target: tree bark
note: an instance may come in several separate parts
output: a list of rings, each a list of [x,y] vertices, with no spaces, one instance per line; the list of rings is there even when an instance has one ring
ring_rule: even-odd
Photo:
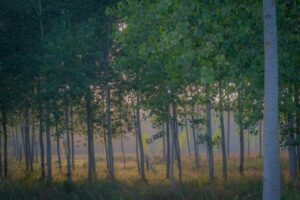
[[[172,107],[173,115],[173,123],[174,129],[173,127],[174,143],[175,151],[177,160],[178,174],[179,178],[179,182],[182,183],[182,172],[181,155],[179,143],[178,134],[177,114],[177,112],[175,104],[173,103]]]
[[[261,159],[262,155],[262,121],[260,121],[259,124],[259,156]]]
[[[57,117],[55,113],[55,125],[56,133],[55,132],[56,139],[57,153],[58,161],[59,171],[61,174],[62,170],[61,161],[60,144],[60,135],[58,125],[58,115]]]
[[[136,113],[137,130],[138,135],[138,139],[140,154],[140,161],[141,179],[142,181],[146,181],[144,166],[144,162],[145,160],[144,155],[144,151],[142,135],[140,121],[140,98],[139,94],[137,94],[137,98]]]
[[[287,137],[288,145],[289,165],[289,170],[290,178],[291,182],[295,182],[297,177],[297,159],[295,143],[295,139],[293,123],[293,117],[292,113],[288,113],[287,121],[288,127],[288,133]]]
[[[221,142],[222,154],[222,158],[223,176],[226,180],[227,178],[227,156],[226,152],[225,129],[224,124],[223,107],[223,101],[222,86],[220,82],[219,85],[219,116],[221,132]]]
[[[50,183],[51,183],[52,179],[52,164],[51,147],[51,143],[50,126],[50,117],[49,108],[49,104],[47,101],[46,106],[46,135],[47,151],[47,182]]]
[[[65,128],[67,140],[67,181],[70,185],[72,182],[72,174],[71,157],[71,143],[70,139],[69,122],[69,102],[66,94],[65,99]]]
[[[7,133],[7,117],[6,112],[3,107],[2,110],[2,124],[4,139],[4,179],[8,178],[7,177],[8,162],[8,158],[7,143],[7,138],[8,140]],[[1,139],[0,141],[1,143]],[[1,151],[0,153],[1,155]],[[1,169],[2,171],[2,168]]]
[[[240,128],[240,166],[239,168],[240,174],[243,174],[244,170],[244,130],[242,126],[240,124],[239,130]]]
[[[73,107],[72,102],[70,106],[70,110],[71,126],[71,152],[72,168],[74,171],[75,167],[75,155],[74,140],[74,128],[73,113]]]
[[[197,171],[199,171],[200,167],[199,156],[199,152],[198,147],[196,134],[195,129],[195,125],[193,124],[192,127],[192,132],[194,144],[194,147],[195,161]],[[191,115],[192,119],[192,122],[194,123],[194,114]]]
[[[186,134],[187,146],[189,158],[191,157],[190,145],[190,141],[188,129],[188,124],[187,115],[185,115],[185,124]]]
[[[229,160],[230,157],[230,109],[229,107],[227,114],[227,156]]]
[[[123,133],[121,133],[121,147],[123,159],[123,169],[127,168],[126,167],[126,161],[124,147],[123,137]]]
[[[44,130],[43,123],[43,119],[42,106],[40,101],[39,104],[39,136],[40,152],[40,156],[41,160],[40,158],[41,174],[41,179],[44,179],[45,177],[45,172],[44,155],[44,145],[43,134]]]
[[[275,0],[263,0],[264,31],[264,35],[265,69],[265,79],[264,86],[265,84],[264,103],[264,149],[264,172],[263,195],[263,200],[279,200],[281,196],[280,193],[280,165],[279,142],[278,115],[278,66],[277,43],[276,9]]]
[[[90,181],[95,178],[95,162],[94,151],[94,147],[93,142],[94,144],[93,137],[93,124],[91,102],[91,97],[87,97],[86,100],[87,121],[87,127],[88,145],[88,180]]]
[[[206,118],[207,120],[206,124],[207,134],[208,135],[207,140],[208,138],[207,143],[208,160],[209,164],[209,180],[212,181],[214,180],[214,163],[213,152],[212,139],[212,135],[211,118],[211,103],[209,98],[210,98],[208,86],[206,83],[205,87],[207,100],[206,105],[206,110],[207,114]]]
[[[170,127],[169,120],[167,120],[166,123],[166,135],[167,139],[166,137],[167,141],[167,153],[166,168],[166,178],[168,178],[169,180],[170,176],[170,169],[171,157],[170,136]]]

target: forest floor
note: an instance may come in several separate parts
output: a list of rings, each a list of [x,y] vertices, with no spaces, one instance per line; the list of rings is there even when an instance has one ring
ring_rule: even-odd
[[[57,162],[53,162],[53,182],[50,186],[44,181],[40,181],[39,163],[35,163],[35,173],[25,172],[24,163],[10,162],[9,171],[9,179],[4,182],[0,183],[0,199],[3,200],[15,199],[42,200],[70,199],[75,200],[82,200],[86,199],[91,200],[97,199],[102,200],[133,200],[137,199],[142,200],[174,200],[179,199],[190,200],[215,199],[226,200],[239,199],[248,200],[261,199],[262,193],[262,159],[258,158],[254,156],[246,157],[244,175],[239,175],[239,160],[237,156],[229,159],[228,179],[226,182],[222,177],[222,171],[221,158],[219,155],[215,160],[215,182],[209,182],[207,177],[208,171],[207,160],[201,157],[201,166],[199,171],[195,170],[194,160],[187,157],[183,158],[183,183],[181,187],[178,183],[172,183],[165,179],[165,166],[160,157],[153,159],[151,168],[146,171],[147,183],[140,182],[134,155],[126,155],[126,169],[123,168],[122,156],[117,155],[115,161],[116,183],[112,184],[107,176],[106,163],[103,156],[97,156],[97,179],[91,182],[87,182],[87,163],[85,159],[76,160],[72,187],[66,184],[66,163],[63,163],[63,170],[60,174],[57,166]],[[300,185],[299,181],[296,185],[288,183],[287,159],[283,158],[281,163],[282,167],[282,175],[284,183],[282,186],[282,199],[287,200],[293,200],[300,199]],[[177,172],[177,168],[174,164],[174,172]]]

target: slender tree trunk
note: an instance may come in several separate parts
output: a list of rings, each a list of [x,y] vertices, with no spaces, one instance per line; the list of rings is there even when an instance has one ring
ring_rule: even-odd
[[[240,169],[240,174],[243,174],[244,170],[244,130],[242,126],[239,127],[240,131],[240,164],[239,171]]]
[[[263,0],[264,29],[264,41],[265,63],[265,73],[264,114],[264,154],[264,172],[263,195],[263,200],[279,200],[281,196],[280,193],[280,165],[279,142],[278,117],[278,66],[277,43],[276,9],[275,0]]]
[[[206,127],[208,136],[207,145],[208,158],[209,166],[209,180],[212,181],[214,180],[214,163],[213,152],[212,139],[212,135],[211,118],[211,103],[209,98],[210,98],[209,92],[208,85],[205,85],[206,95],[207,98],[206,109],[207,114],[206,119],[207,117]]]
[[[127,168],[126,167],[126,161],[124,148],[123,137],[123,133],[121,133],[121,147],[123,159],[123,169]]]
[[[58,116],[55,116],[55,125],[56,133],[55,132],[56,139],[57,153],[58,161],[59,171],[61,174],[62,170],[61,160],[60,145],[60,135],[58,125]]]
[[[166,147],[165,134],[165,127],[163,123],[162,127],[163,137],[162,135],[163,142],[162,140],[163,146],[163,160],[166,161],[166,149],[165,145]]]
[[[93,137],[93,130],[92,125],[93,127],[92,121],[91,98],[87,96],[86,101],[87,121],[87,127],[88,145],[88,180],[91,181],[94,177],[95,179],[95,161],[94,154]]]
[[[47,101],[46,110],[46,135],[47,151],[47,182],[50,183],[51,183],[52,179],[52,162],[51,147],[51,143],[50,126],[50,117],[49,108],[49,104]]]
[[[170,125],[169,120],[167,120],[166,125],[166,135],[167,139],[166,137],[167,141],[167,153],[166,168],[166,178],[168,178],[169,180],[170,176],[170,169],[171,157],[170,136]]]
[[[250,156],[251,148],[250,134],[250,133],[248,130],[247,137],[247,145],[248,149],[247,150],[248,158]]]
[[[39,136],[40,152],[40,156],[41,160],[40,158],[41,174],[41,179],[44,179],[45,177],[45,172],[44,155],[44,145],[43,134],[44,130],[43,119],[42,106],[40,101],[39,103]]]
[[[67,181],[70,185],[72,182],[72,174],[71,157],[71,143],[70,139],[69,122],[69,103],[66,95],[65,97],[65,128],[67,140]]]
[[[2,165],[2,134],[0,131],[0,180],[1,182],[3,178]]]
[[[173,127],[174,133],[173,131],[174,137],[174,142],[175,150],[177,161],[178,170],[179,182],[182,183],[182,173],[181,156],[180,148],[179,144],[178,133],[177,114],[177,112],[175,104],[173,104],[173,110],[172,108],[173,112],[173,123],[174,129]]]
[[[260,121],[259,124],[259,156],[261,159],[262,155],[262,121]]]
[[[33,119],[32,125],[31,128],[32,126],[31,135],[31,162],[34,163],[34,159],[35,147],[35,126],[34,122],[35,123]]]
[[[106,77],[105,86],[105,94],[106,112],[106,127],[108,139],[108,148],[109,166],[109,172],[111,181],[114,182],[115,178],[114,169],[114,163],[113,148],[111,131],[110,122],[110,90],[108,80],[108,75],[109,77],[108,70],[108,63],[105,63],[105,79]],[[106,62],[108,62],[107,60]],[[107,58],[108,60],[108,57]]]
[[[108,154],[107,141],[105,125],[104,126],[103,128],[104,132],[104,136],[103,134],[105,148],[106,162],[107,169],[109,172],[109,159]]]
[[[30,138],[30,133],[29,135],[30,130],[29,123],[29,108],[30,106],[28,100],[26,100],[25,111],[24,115],[25,123],[25,136],[24,134],[25,144],[26,144],[25,147],[26,147],[25,154],[27,162],[26,163],[26,169],[27,171],[30,167],[30,171],[33,172],[33,165],[31,155]]]
[[[169,120],[170,132],[170,158],[169,175],[171,180],[173,181],[174,177],[174,170],[173,166],[174,160],[174,143],[175,145],[174,138],[174,127],[173,120],[171,119]],[[171,114],[169,110],[170,115],[171,117]]]
[[[227,156],[229,160],[230,157],[230,109],[229,107],[227,114]]]
[[[195,130],[195,126],[194,124],[190,127],[192,127],[192,132],[194,144],[194,148],[195,160],[196,167],[197,171],[198,171],[200,167],[199,156],[199,152],[197,142],[196,134]],[[191,115],[192,119],[193,124],[194,122],[194,114]]]
[[[191,157],[190,142],[189,134],[188,129],[188,122],[187,115],[185,115],[185,124],[186,134],[187,146],[189,158]]]
[[[71,155],[72,163],[72,168],[74,171],[75,167],[75,155],[74,140],[74,128],[73,113],[73,107],[72,102],[70,108],[71,127],[71,151],[72,157]]]
[[[7,144],[7,138],[8,140],[7,133],[7,117],[6,112],[3,107],[2,110],[2,124],[4,139],[4,178],[7,178],[8,161],[8,157]],[[2,168],[1,169],[2,171]]]
[[[296,125],[296,137],[297,141],[300,141],[300,111],[299,113],[300,107],[300,100],[299,85],[300,85],[299,81],[294,83],[294,101],[296,109],[295,117]],[[300,144],[298,144],[297,147],[297,152],[298,168],[299,173],[300,171]]]
[[[144,151],[142,135],[141,129],[140,118],[140,97],[138,93],[137,97],[136,114],[137,128],[138,138],[140,154],[140,165],[141,175],[141,179],[142,181],[146,181],[144,166],[144,162],[145,160],[144,155]]]
[[[138,174],[140,175],[141,174],[140,163],[139,149],[138,134],[136,129],[135,137],[136,145],[135,143],[136,151],[136,158],[138,170]]]
[[[288,134],[287,138],[288,144],[289,165],[289,170],[290,178],[291,182],[295,182],[297,177],[297,159],[295,143],[295,139],[293,123],[293,117],[292,113],[288,113],[287,121],[288,127]]]
[[[225,129],[224,124],[223,107],[223,100],[222,85],[223,84],[219,83],[219,112],[220,116],[219,117],[220,121],[221,133],[221,142],[222,154],[222,158],[223,176],[226,180],[227,178],[227,159],[226,148]]]
[[[43,122],[42,103],[40,99],[39,101],[39,111],[40,117],[39,115],[40,120],[39,137],[40,148],[41,162],[40,161],[41,169],[41,178],[44,179],[45,177],[45,172],[44,155],[44,148],[43,133],[44,129],[43,126]],[[42,16],[42,5],[41,0],[38,0],[39,14],[40,35],[41,42],[43,40],[44,34]],[[38,85],[38,89],[39,93],[41,92],[40,85],[40,76],[39,78]],[[44,61],[44,53],[42,56]]]

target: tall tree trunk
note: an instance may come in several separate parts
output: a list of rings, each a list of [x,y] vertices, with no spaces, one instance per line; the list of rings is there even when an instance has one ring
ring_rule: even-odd
[[[259,124],[259,156],[261,159],[262,155],[262,121],[260,121]]]
[[[49,108],[49,104],[47,101],[46,106],[46,123],[45,121],[46,129],[46,136],[47,152],[47,182],[50,183],[51,183],[52,179],[52,162],[51,147],[51,143],[50,126],[50,117]]]
[[[251,149],[249,148],[251,148],[251,144],[250,141],[251,143],[250,138],[250,133],[248,130],[247,135],[247,154],[249,158],[250,154]]]
[[[240,166],[239,168],[240,174],[243,174],[244,170],[244,130],[242,126],[240,125],[239,129],[240,131]]]
[[[45,172],[44,155],[44,145],[43,134],[44,130],[43,119],[42,106],[40,101],[39,103],[39,136],[40,152],[40,156],[41,160],[40,158],[41,174],[41,179],[44,179],[45,177]]]
[[[67,181],[70,185],[72,182],[72,174],[71,157],[71,143],[70,139],[69,122],[69,102],[67,98],[67,94],[66,93],[65,100],[65,111],[64,109],[65,115],[65,128],[67,140]]]
[[[205,87],[207,100],[206,105],[206,110],[207,114],[206,119],[207,119],[206,126],[208,136],[207,145],[208,158],[209,166],[209,180],[212,181],[214,180],[214,163],[213,152],[212,139],[212,135],[211,118],[211,105],[209,91],[208,85],[206,83]]]
[[[162,140],[163,146],[163,160],[166,161],[166,143],[165,139],[166,141],[165,136],[165,127],[163,123],[162,127],[163,137],[162,135],[163,142]]]
[[[25,143],[26,151],[25,149],[26,163],[26,169],[27,171],[30,167],[30,171],[33,172],[33,165],[31,155],[30,138],[30,133],[29,135],[30,130],[29,123],[29,108],[30,110],[29,100],[26,100],[25,105],[25,111],[24,115],[25,123],[25,136],[24,134]]]
[[[170,139],[170,124],[168,119],[166,122],[166,135],[167,139],[166,137],[167,141],[167,153],[166,168],[166,178],[170,178],[170,171],[171,155]]]
[[[2,123],[4,139],[4,178],[7,178],[8,161],[8,156],[7,152],[8,154],[7,147],[7,138],[8,140],[7,133],[7,117],[6,113],[5,108],[2,108]],[[0,141],[1,143],[1,139]]]
[[[242,104],[241,100],[242,92],[238,91],[238,118],[239,129],[240,137],[240,163],[239,170],[240,174],[243,174],[244,170],[244,138],[244,127],[242,114],[243,114]]]
[[[287,139],[288,143],[288,147],[289,163],[289,169],[290,179],[293,183],[294,182],[296,181],[297,173],[297,159],[295,143],[295,139],[293,123],[293,117],[292,113],[289,112],[287,117],[288,131]]]
[[[226,180],[227,178],[227,156],[226,152],[225,129],[224,124],[223,107],[223,100],[222,85],[223,84],[219,83],[219,110],[220,114],[219,118],[220,120],[221,134],[221,138],[222,154],[222,158],[223,176]]]
[[[45,172],[44,155],[44,148],[43,133],[44,129],[43,126],[42,107],[42,103],[40,99],[39,101],[39,111],[40,117],[39,115],[40,120],[39,137],[40,148],[41,162],[40,161],[41,169],[41,178],[44,179],[45,177]],[[42,16],[42,5],[41,0],[38,0],[39,14],[40,35],[41,42],[43,40],[44,34]],[[40,76],[39,78],[38,85],[38,89],[39,93],[41,92],[40,83]],[[44,53],[42,56],[44,61]]]
[[[229,160],[230,157],[230,109],[229,107],[227,114],[227,156]]]
[[[31,162],[34,163],[34,159],[35,145],[35,131],[34,133],[35,129],[35,124],[33,123],[35,123],[33,119],[31,128]]]
[[[136,113],[137,130],[138,135],[138,139],[140,154],[140,162],[141,178],[142,181],[146,181],[144,166],[144,162],[145,160],[144,155],[144,151],[142,135],[141,129],[140,118],[140,98],[139,94],[137,94],[137,98]]]
[[[195,129],[195,124],[194,124],[190,127],[192,127],[192,132],[194,144],[194,148],[195,160],[196,167],[197,171],[198,171],[200,167],[199,156],[199,152],[198,147],[196,134]],[[191,115],[192,119],[193,124],[194,122],[194,114]]]
[[[90,181],[95,178],[95,160],[93,152],[94,152],[93,139],[93,130],[92,125],[93,127],[92,116],[91,99],[91,97],[87,97],[86,100],[87,121],[87,127],[88,145],[88,180]]]
[[[185,115],[185,124],[186,134],[187,146],[189,158],[191,157],[190,145],[190,141],[188,129],[188,122],[187,115]]]
[[[280,165],[279,142],[278,117],[278,66],[277,43],[276,9],[275,0],[263,0],[264,29],[264,35],[265,69],[265,73],[264,114],[264,154],[264,167],[263,200],[279,200],[281,196],[280,195]]]
[[[72,168],[74,171],[75,167],[75,155],[74,140],[74,128],[73,113],[73,106],[71,102],[70,109],[71,127],[71,152]]]
[[[105,148],[106,162],[107,169],[109,172],[109,159],[108,154],[107,139],[105,126],[105,124],[103,128],[104,132],[104,136],[103,134]]]
[[[2,165],[2,134],[0,131],[0,180],[1,182],[3,178]]]
[[[294,83],[294,101],[296,109],[295,117],[296,125],[296,137],[297,141],[300,141],[300,95],[299,91],[300,89],[299,85],[300,85],[299,81]],[[297,146],[297,152],[298,168],[299,173],[300,171],[300,142]]]
[[[62,170],[61,160],[60,145],[60,135],[58,125],[58,115],[57,117],[55,113],[55,125],[56,133],[55,132],[56,139],[57,153],[58,161],[59,171],[61,174]]]
[[[123,137],[123,133],[121,133],[121,147],[123,159],[123,169],[127,168],[126,167],[126,161],[124,147]]]
[[[181,155],[179,143],[178,132],[177,116],[177,112],[175,104],[173,103],[172,109],[173,113],[173,123],[174,129],[173,127],[174,140],[174,144],[175,150],[177,161],[178,170],[179,182],[182,183],[182,172]]]

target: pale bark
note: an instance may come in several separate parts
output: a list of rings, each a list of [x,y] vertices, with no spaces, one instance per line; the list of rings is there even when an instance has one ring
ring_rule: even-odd
[[[73,106],[71,102],[70,111],[70,116],[71,120],[70,118],[71,122],[70,120],[71,126],[71,152],[72,168],[74,171],[75,167],[75,155],[74,140],[74,128],[73,113]]]
[[[51,147],[51,143],[50,126],[50,117],[49,108],[49,104],[47,101],[46,110],[46,135],[47,151],[47,181],[49,184],[52,180],[52,164]]]
[[[222,157],[222,162],[223,176],[226,180],[227,178],[227,156],[226,152],[225,135],[224,119],[223,112],[223,101],[222,86],[220,82],[219,85],[219,116],[221,132],[221,139]]]
[[[206,120],[207,120],[206,122],[207,136],[208,134],[207,141],[207,150],[208,154],[209,172],[209,180],[212,181],[214,180],[214,161],[213,154],[212,137],[212,133],[211,116],[211,103],[209,98],[210,98],[208,86],[209,85],[205,85],[206,95],[207,99],[206,106],[206,115],[207,113]]]
[[[170,139],[170,131],[169,120],[167,120],[166,125],[166,131],[167,147],[167,153],[166,168],[166,178],[170,178],[170,171],[171,155]]]
[[[259,124],[259,156],[261,159],[262,155],[262,121],[260,121]]]
[[[145,160],[144,155],[144,151],[142,135],[141,128],[140,119],[140,97],[138,93],[137,95],[137,99],[136,112],[136,116],[137,128],[138,138],[140,154],[140,161],[141,179],[142,181],[146,181],[144,166],[144,162]]]
[[[230,157],[230,109],[229,107],[227,114],[227,156],[229,160]]]
[[[200,167],[199,156],[199,152],[198,147],[196,134],[195,130],[195,126],[193,123],[192,128],[192,132],[194,144],[194,148],[195,162],[197,171],[198,171]],[[194,114],[191,115],[192,119],[192,122],[194,122]]]
[[[188,128],[188,124],[187,115],[185,115],[185,122],[186,136],[187,146],[189,158],[191,157],[190,145],[190,141]]]
[[[279,200],[281,196],[280,193],[280,162],[279,145],[278,112],[278,66],[277,43],[276,9],[275,0],[263,0],[264,31],[265,72],[264,105],[264,140],[263,138],[264,146],[264,167],[263,200]]]
[[[58,125],[58,116],[55,116],[55,128],[56,134],[55,132],[56,139],[57,155],[58,159],[57,163],[58,162],[59,171],[61,174],[62,170],[61,160],[60,145],[60,135]]]
[[[41,174],[41,179],[44,179],[45,177],[45,172],[44,155],[44,145],[43,134],[44,130],[43,119],[42,106],[40,101],[39,103],[39,136],[40,152],[40,158]]]
[[[65,97],[65,111],[64,109],[65,115],[65,128],[67,140],[67,181],[70,185],[72,181],[72,174],[71,157],[71,143],[70,139],[69,122],[69,103],[67,97]]]

